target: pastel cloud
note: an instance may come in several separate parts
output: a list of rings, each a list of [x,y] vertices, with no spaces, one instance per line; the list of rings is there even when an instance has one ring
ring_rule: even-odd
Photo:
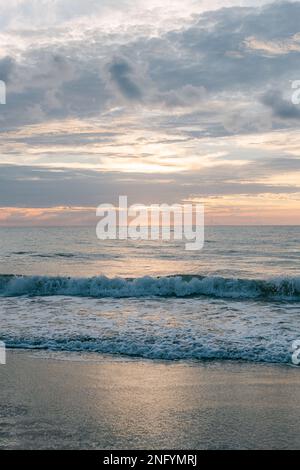
[[[0,200],[6,214],[1,223],[25,223],[18,209],[26,210],[26,222],[39,220],[43,223],[89,221],[92,208],[104,201],[112,202],[126,190],[133,202],[175,202],[194,197],[205,198],[210,212],[215,210],[215,221],[246,220],[250,209],[261,208],[261,201],[271,205],[268,221],[292,220],[299,205],[299,128],[300,108],[291,101],[291,80],[299,80],[300,35],[299,30],[300,2],[224,1],[206,2],[195,0],[166,2],[162,9],[160,1],[85,1],[57,0],[53,1],[17,0],[5,4],[0,0],[3,13],[0,23],[0,79],[7,83],[7,105],[0,107]],[[228,206],[226,219],[220,213]]]

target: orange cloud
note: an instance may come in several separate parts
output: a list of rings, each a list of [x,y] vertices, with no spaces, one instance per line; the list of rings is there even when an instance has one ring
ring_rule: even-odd
[[[204,204],[206,225],[300,225],[300,193],[294,194],[292,199],[290,194],[280,194],[276,195],[267,193],[253,196],[249,195],[238,195],[207,197],[193,197],[183,202],[188,203],[200,203]],[[60,206],[48,208],[19,208],[9,207],[1,208],[0,217],[0,226],[4,227],[15,226],[95,226],[98,220],[95,207],[71,207]]]

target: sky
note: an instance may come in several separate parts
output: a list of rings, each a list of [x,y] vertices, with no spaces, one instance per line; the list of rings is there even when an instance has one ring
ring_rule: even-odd
[[[120,195],[128,195],[130,204],[185,203],[204,203],[207,225],[300,224],[300,104],[294,103],[292,82],[300,79],[300,1],[228,0],[142,0],[0,0],[0,80],[6,84],[6,104],[0,104],[0,226],[67,225],[85,225],[95,223],[95,208],[102,203],[116,204]]]

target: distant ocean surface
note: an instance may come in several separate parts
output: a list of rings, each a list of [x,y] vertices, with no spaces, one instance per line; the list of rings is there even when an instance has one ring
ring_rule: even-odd
[[[88,352],[164,360],[242,360],[258,362],[291,363],[292,342],[300,337],[300,226],[290,227],[206,227],[204,250],[188,252],[184,248],[184,242],[138,241],[98,241],[94,228],[0,228],[0,338],[8,347],[57,351]]]

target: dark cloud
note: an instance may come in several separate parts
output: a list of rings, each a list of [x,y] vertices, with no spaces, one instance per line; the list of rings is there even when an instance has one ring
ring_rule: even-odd
[[[4,81],[7,84],[14,70],[15,64],[15,63],[14,59],[8,56],[5,57],[1,59],[0,60],[0,80]]]
[[[135,81],[133,67],[125,59],[121,58],[115,58],[109,66],[109,70],[111,78],[118,88],[122,95],[126,98],[130,100],[139,101],[142,99],[142,94],[141,90]]]
[[[290,80],[300,77],[300,52],[287,50],[275,56],[249,46],[249,37],[262,41],[274,41],[279,45],[282,41],[291,40],[299,32],[300,2],[277,2],[261,8],[226,8],[195,16],[192,24],[154,37],[148,37],[146,29],[144,34],[128,33],[111,36],[93,28],[74,41],[61,42],[45,44],[25,49],[17,61],[7,58],[0,60],[0,72],[12,82],[8,90],[7,106],[1,110],[1,129],[39,122],[70,117],[82,118],[98,116],[112,107],[129,106],[136,102],[147,108],[164,111],[170,109],[169,117],[173,121],[173,109],[183,108],[188,123],[190,111],[198,108],[198,125],[213,136],[215,131],[225,135],[229,132],[242,133],[251,129],[255,130],[256,117],[254,112],[252,122],[243,117],[244,127],[232,123],[242,108],[245,117],[245,106],[252,106],[253,102],[259,103],[259,96],[271,88],[285,91],[290,85]],[[290,106],[278,102],[279,113],[274,112],[274,119],[288,115],[296,117],[298,112]],[[220,106],[211,106],[218,101]]]
[[[0,165],[0,207],[45,207],[68,206],[95,207],[102,203],[110,203],[117,204],[119,195],[126,194],[131,204],[137,202],[146,204],[159,203],[171,203],[180,202],[192,195],[204,197],[215,196],[229,196],[238,194],[251,195],[257,195],[262,193],[285,194],[300,193],[300,187],[295,185],[275,185],[256,182],[257,177],[267,177],[273,174],[280,174],[284,171],[292,170],[300,170],[300,159],[295,159],[280,158],[262,162],[253,162],[238,168],[223,164],[197,171],[185,172],[178,174],[169,174],[151,173],[151,179],[147,175],[136,173],[106,172],[87,170],[42,168],[31,166]]]
[[[150,72],[153,79],[156,83],[163,82],[163,86],[169,90],[184,85],[203,86],[212,93],[229,92],[237,91],[245,93],[254,92],[260,87],[265,87],[272,82],[281,80],[299,70],[299,53],[283,54],[275,58],[262,53],[258,50],[249,50],[246,45],[246,41],[250,36],[262,40],[281,40],[299,33],[300,3],[285,3],[273,4],[263,8],[232,8],[206,13],[199,18],[198,22],[191,26],[178,31],[168,33],[165,37],[160,39],[161,44],[152,41],[152,49],[162,51],[161,55],[151,55],[151,47],[149,43],[146,52],[146,57],[151,57],[151,65]]]

